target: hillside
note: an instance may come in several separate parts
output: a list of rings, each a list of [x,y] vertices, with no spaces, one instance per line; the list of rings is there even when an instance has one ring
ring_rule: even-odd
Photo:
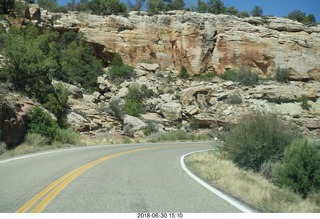
[[[231,125],[236,124],[241,117],[255,110],[271,112],[281,116],[284,120],[293,121],[302,132],[310,136],[319,137],[320,129],[320,26],[309,27],[297,22],[282,18],[270,17],[262,17],[239,18],[227,15],[199,14],[194,12],[174,11],[159,15],[150,16],[131,11],[127,17],[113,15],[107,16],[92,15],[78,12],[60,13],[51,13],[31,3],[25,17],[18,22],[15,18],[1,22],[6,27],[24,24],[31,22],[40,28],[50,28],[61,33],[71,30],[84,34],[87,44],[93,47],[96,54],[104,63],[104,74],[97,77],[98,90],[93,93],[83,92],[83,88],[73,85],[65,84],[69,91],[68,108],[68,123],[79,132],[107,133],[113,135],[125,134],[134,137],[145,136],[149,131],[160,132],[181,129],[191,132],[208,133],[213,136],[227,129]],[[125,103],[128,94],[133,87],[146,91],[152,90],[152,95],[145,97],[141,101],[145,110],[138,115],[125,115],[117,116],[110,108],[110,103],[117,102],[120,109]],[[7,133],[12,133],[15,126],[21,126],[16,121],[18,117],[17,112],[26,105],[34,105],[29,101],[13,100],[12,95],[3,90],[3,98],[17,107],[11,116],[3,110],[0,111],[0,127],[3,139],[7,142]],[[119,53],[125,63],[134,67],[134,76],[119,83],[111,79],[109,74],[110,64],[115,55]],[[243,67],[248,71],[259,75],[260,81],[252,85],[221,79],[222,74],[232,71],[244,72]],[[278,69],[289,69],[291,73],[286,84],[274,80]],[[178,74],[184,66],[191,77],[185,79]],[[1,101],[2,110],[6,101]]]

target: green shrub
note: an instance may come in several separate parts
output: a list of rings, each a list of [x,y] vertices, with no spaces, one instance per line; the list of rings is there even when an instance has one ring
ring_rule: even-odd
[[[240,96],[236,94],[234,94],[230,95],[227,99],[227,103],[229,104],[236,105],[236,104],[240,104],[242,103],[242,99],[241,96]]]
[[[16,16],[22,18],[25,16],[25,12],[27,8],[27,6],[26,2],[19,1],[15,1],[14,10]],[[1,0],[4,1],[12,1],[10,0]]]
[[[76,82],[81,83],[83,87],[89,90],[93,90],[96,85],[96,78],[102,71],[102,66],[95,56],[90,48],[84,46],[82,37],[72,32],[68,32],[60,36],[58,32],[54,32],[49,30],[39,30],[36,26],[30,25],[26,28],[22,28],[18,29],[13,27],[7,32],[0,31],[0,40],[3,45],[4,54],[7,58],[1,73],[1,79],[12,83],[14,89],[28,95],[29,97],[34,98],[48,110],[54,114],[57,119],[59,126],[63,128],[67,128],[67,100],[68,94],[65,88],[59,85],[55,88],[52,84],[53,78],[69,82]],[[49,138],[49,142],[53,142],[53,137],[44,136]],[[43,134],[40,129],[37,129],[38,134]],[[32,131],[37,127],[32,127]],[[49,134],[47,130],[43,130]]]
[[[108,72],[109,75],[112,80],[119,80],[121,82],[125,80],[125,79],[129,79],[133,77],[134,77],[134,68],[130,66],[126,65],[122,66],[111,66],[109,71]]]
[[[125,103],[124,108],[125,113],[132,116],[139,117],[140,115],[141,114],[145,112],[145,107],[143,103],[141,101],[132,99],[126,99]]]
[[[141,92],[139,85],[136,85],[132,86],[128,88],[128,92],[125,97],[126,100],[130,99],[131,100],[135,100],[142,101],[144,97],[144,93]]]
[[[234,70],[227,70],[221,77],[226,80],[230,80],[232,81],[239,82],[244,85],[248,86],[252,86],[258,84],[259,80],[259,79],[258,75],[252,72],[251,72],[249,68],[240,68],[238,71]]]
[[[259,171],[262,164],[268,160],[277,161],[281,159],[285,148],[290,145],[292,141],[299,136],[292,130],[290,124],[285,124],[280,118],[275,115],[255,112],[253,114],[245,116],[239,123],[239,124],[231,128],[230,132],[225,135],[225,145],[223,149],[226,153],[227,157],[233,161],[238,167],[245,169],[251,169],[255,171]]]
[[[147,135],[151,135],[149,134],[154,133],[158,131],[158,128],[156,123],[151,121],[148,121],[146,122],[147,126],[144,130],[144,134]]]
[[[68,89],[67,88],[64,84],[60,83],[58,83],[54,85],[55,91],[55,92],[57,95],[59,101],[62,106],[67,106],[68,99],[69,93]]]
[[[125,65],[124,64],[121,56],[119,53],[115,53],[115,54],[111,62],[111,66],[116,66],[120,67]]]
[[[134,137],[134,133],[133,126],[131,125],[125,125],[123,128],[124,135],[131,138]],[[129,143],[128,141],[127,143]]]
[[[38,134],[48,139],[48,143],[52,143],[55,140],[59,130],[59,127],[57,123],[52,117],[51,115],[50,115],[41,108],[37,106],[38,107],[35,107],[31,110],[28,113],[29,128],[28,133],[33,133]]]
[[[313,193],[309,193],[308,196],[311,200],[319,206],[320,206],[320,192],[311,192]]]
[[[103,0],[92,0],[88,2],[88,6],[90,10],[91,10],[93,14],[111,15],[112,14],[124,13],[127,11],[127,7],[125,3],[121,2],[118,0],[107,0],[109,1]]]
[[[83,39],[81,35],[80,36],[76,35],[72,37],[70,33],[66,32],[63,37],[65,41],[60,45],[61,49],[60,56],[59,54],[60,71],[56,71],[55,76],[58,79],[63,81],[68,82],[80,83],[82,87],[89,91],[97,90],[97,77],[103,73],[102,68],[102,61],[98,60],[94,53],[92,49],[83,45]]]
[[[230,69],[228,70],[223,74],[221,76],[224,80],[237,81],[239,80],[239,76],[237,72],[234,70]]]
[[[0,9],[0,14],[8,14],[14,9],[15,5],[15,0],[1,0]]]
[[[291,12],[287,15],[287,18],[300,22],[306,25],[316,26],[317,24],[316,17],[312,14],[307,15],[306,13],[301,11],[302,10],[295,10]]]
[[[71,129],[69,128],[67,129],[59,129],[56,136],[55,141],[57,141],[63,144],[70,144],[74,145],[79,143],[79,134]]]
[[[185,66],[182,66],[179,74],[179,77],[184,79],[188,79],[190,76]]]
[[[116,53],[111,62],[109,71],[108,73],[110,77],[112,80],[116,80],[120,82],[122,82],[126,79],[129,79],[133,77],[134,75],[134,68],[130,66],[124,64],[120,54]]]
[[[146,2],[146,6],[148,14],[149,15],[159,14],[161,11],[165,11],[166,6],[163,0],[149,0]]]
[[[194,133],[190,133],[186,131],[182,130],[176,130],[174,131],[170,131],[159,133],[159,132],[150,134],[150,138],[149,141],[154,143],[157,142],[180,141],[193,141],[208,140],[212,139],[208,136],[206,135],[198,135]]]
[[[126,136],[124,136],[122,140],[123,145],[124,144],[128,144],[132,142],[131,141],[130,137]]]
[[[25,138],[24,143],[25,144],[28,146],[38,147],[42,147],[48,144],[48,139],[45,137],[37,133],[28,133]]]
[[[119,98],[112,98],[109,103],[109,113],[111,114],[115,117],[120,120],[123,120],[124,114],[124,106],[123,101]]]
[[[302,108],[306,110],[310,110],[311,106],[312,105],[308,104],[308,98],[306,96],[302,96],[300,99],[301,105]]]
[[[239,81],[240,83],[245,85],[248,86],[252,86],[258,84],[259,80],[259,78],[257,74],[252,72],[247,68],[241,68],[238,74],[239,74]]]
[[[57,0],[38,0],[38,3],[40,7],[45,9],[49,11],[53,11],[57,9],[58,5]]]
[[[144,98],[150,98],[156,95],[154,91],[150,89],[144,84],[142,86],[141,84],[140,90],[142,93]]]
[[[61,127],[66,127],[66,111],[67,95],[66,90],[58,86],[56,89],[52,84],[52,78],[68,82],[81,83],[84,88],[91,90],[95,90],[97,76],[102,73],[102,65],[94,55],[91,49],[83,45],[83,38],[73,32],[67,32],[60,36],[59,33],[48,30],[39,31],[37,27],[30,25],[26,28],[17,29],[13,27],[7,32],[0,31],[0,40],[3,45],[4,54],[7,58],[1,73],[2,80],[6,80],[12,83],[15,90],[22,92],[35,99],[56,116]]]
[[[320,152],[316,145],[305,140],[303,141],[296,141],[289,147],[285,151],[282,165],[278,168],[275,174],[276,183],[280,186],[289,188],[293,191],[299,194],[305,199],[309,194],[320,191]]]
[[[217,76],[213,73],[209,72],[210,73],[200,74],[194,75],[194,77],[196,80],[205,81],[210,81],[215,77]]]
[[[291,73],[290,69],[282,69],[278,67],[276,71],[276,72],[275,76],[277,81],[281,83],[287,83],[291,74]]]
[[[6,149],[6,144],[5,143],[0,141],[0,155],[4,153],[5,153]]]
[[[144,85],[140,86],[142,87],[135,86],[129,87],[129,90],[126,96],[125,97],[125,101],[124,110],[126,114],[137,117],[141,114],[145,112],[145,107],[143,103],[143,100],[152,96],[153,95],[154,95],[153,91],[149,89]]]
[[[275,181],[274,176],[274,172],[280,164],[280,162],[276,162],[268,160],[266,161],[261,165],[260,170],[259,172],[267,179],[271,181],[272,182],[274,182]]]

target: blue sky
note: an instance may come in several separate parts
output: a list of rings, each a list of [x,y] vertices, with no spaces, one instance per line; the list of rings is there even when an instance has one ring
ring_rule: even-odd
[[[289,13],[296,9],[299,9],[304,12],[308,14],[314,14],[318,22],[320,22],[320,0],[222,0],[226,7],[234,6],[240,11],[246,11],[250,12],[256,4],[263,8],[264,15],[274,15],[280,17],[286,16]],[[198,0],[185,0],[186,5],[189,6],[192,4],[197,5]],[[64,5],[71,0],[58,0],[59,5]],[[124,2],[130,1],[133,2],[136,0],[120,0]]]

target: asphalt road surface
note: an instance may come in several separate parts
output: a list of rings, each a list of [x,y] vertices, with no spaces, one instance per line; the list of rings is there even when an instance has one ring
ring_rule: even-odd
[[[180,164],[180,156],[193,151],[208,149],[212,146],[208,143],[166,143],[164,144],[147,144],[111,145],[84,147],[52,151],[34,154],[7,160],[0,160],[0,212],[41,212],[112,213],[164,212],[201,213],[230,212],[241,212],[240,210],[214,194],[210,192],[185,173]]]

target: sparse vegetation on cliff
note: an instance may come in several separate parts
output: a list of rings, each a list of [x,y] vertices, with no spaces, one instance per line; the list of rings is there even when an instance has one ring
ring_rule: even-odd
[[[110,68],[108,72],[108,74],[112,80],[117,82],[120,83],[127,79],[134,77],[134,68],[128,65],[125,65],[120,55],[121,54],[116,53],[114,56],[114,57],[111,62]]]
[[[155,94],[144,85],[141,86],[135,86],[129,87],[129,90],[127,94],[124,99],[125,99],[124,112],[125,110],[126,114],[137,117],[146,111],[143,101],[145,98],[149,98]]]
[[[290,75],[291,77],[291,73],[290,69],[282,69],[278,67],[275,74],[275,78],[278,82],[283,83],[287,83],[289,80]]]
[[[257,85],[259,83],[259,79],[258,74],[251,72],[251,70],[247,68],[243,67],[242,67],[238,70],[229,70],[225,72],[222,76],[223,79],[228,80],[239,82],[244,85],[249,86]]]
[[[312,14],[307,15],[304,11],[303,13],[302,11],[297,9],[291,12],[287,15],[287,18],[300,22],[307,25],[316,25],[316,19],[314,15]]]

